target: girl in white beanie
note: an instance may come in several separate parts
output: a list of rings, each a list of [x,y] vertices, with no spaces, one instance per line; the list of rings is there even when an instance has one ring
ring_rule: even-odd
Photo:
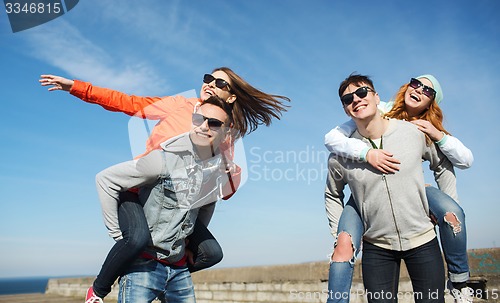
[[[439,105],[443,98],[443,94],[440,83],[434,76],[427,74],[413,78],[402,86],[390,102],[380,102],[379,109],[386,117],[410,121],[426,134],[428,144],[435,143],[455,167],[462,169],[468,168],[472,165],[473,157],[472,152],[457,139],[449,134],[443,127],[443,115]],[[448,287],[456,302],[472,302],[472,290],[465,285],[469,277],[468,257],[467,259],[465,213],[455,200],[435,187],[427,186],[426,190],[431,216],[439,227],[441,244],[448,268]],[[335,244],[330,266],[329,293],[333,293],[333,297],[340,298],[339,302],[348,302],[354,262],[359,251],[364,227],[356,209],[351,209],[354,203],[346,203],[338,227]],[[356,126],[352,120],[333,129],[325,135],[325,146],[334,154],[351,159],[367,162],[376,169],[385,174],[395,173],[399,168],[400,162],[388,152],[382,149],[367,148],[362,141],[348,137],[356,130]]]

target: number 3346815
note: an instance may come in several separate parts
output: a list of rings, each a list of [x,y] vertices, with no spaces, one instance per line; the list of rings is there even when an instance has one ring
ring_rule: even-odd
[[[52,14],[50,13],[58,14],[61,12],[61,8],[60,3],[47,3],[49,4],[41,3],[25,3],[23,4],[15,2],[12,3],[8,2],[5,5],[7,14],[22,14],[20,13],[29,14]]]

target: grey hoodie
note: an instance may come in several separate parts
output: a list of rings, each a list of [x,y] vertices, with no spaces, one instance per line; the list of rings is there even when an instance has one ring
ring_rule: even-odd
[[[456,180],[452,164],[434,145],[426,146],[425,135],[409,122],[390,119],[388,128],[383,136],[383,149],[393,153],[394,157],[401,161],[400,170],[394,174],[383,174],[372,167],[369,163],[342,158],[331,154],[328,161],[329,170],[325,194],[326,210],[332,234],[336,236],[338,221],[343,210],[344,188],[348,184],[365,226],[364,240],[382,248],[400,251],[404,251],[417,247],[430,241],[436,236],[432,223],[429,217],[429,210],[425,190],[424,177],[422,167],[422,159],[429,161],[439,188],[456,200]],[[370,147],[370,142],[356,131],[350,136],[362,140]]]

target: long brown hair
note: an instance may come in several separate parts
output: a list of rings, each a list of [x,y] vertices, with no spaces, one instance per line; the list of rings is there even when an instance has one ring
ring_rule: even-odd
[[[406,109],[405,98],[405,94],[408,88],[409,84],[407,83],[402,85],[399,90],[396,94],[393,99],[394,104],[389,112],[385,114],[385,118],[386,117],[409,121],[420,119],[429,121],[437,129],[449,135],[450,133],[446,131],[443,125],[443,115],[442,111],[439,106],[434,100],[429,104],[429,108],[422,111],[419,115],[412,117],[409,116]],[[432,142],[426,134],[427,142],[428,143]]]
[[[290,102],[289,98],[284,96],[265,93],[254,87],[247,82],[228,67],[220,67],[213,70],[213,72],[217,71],[221,71],[227,74],[231,81],[230,91],[238,97],[233,104],[233,119],[234,123],[233,128],[237,130],[237,136],[243,136],[255,130],[259,125],[264,124],[268,127],[271,123],[273,118],[280,119],[283,111],[287,111],[288,105],[284,104],[285,101]]]

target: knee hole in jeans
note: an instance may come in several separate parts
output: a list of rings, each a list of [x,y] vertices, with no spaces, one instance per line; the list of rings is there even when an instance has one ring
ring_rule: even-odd
[[[461,223],[455,214],[451,212],[447,212],[444,217],[444,222],[446,222],[453,230],[454,235],[459,234],[457,233],[461,232]]]
[[[342,232],[338,235],[335,247],[331,260],[334,262],[347,262],[353,259],[355,250],[352,240],[351,235],[346,232]]]

